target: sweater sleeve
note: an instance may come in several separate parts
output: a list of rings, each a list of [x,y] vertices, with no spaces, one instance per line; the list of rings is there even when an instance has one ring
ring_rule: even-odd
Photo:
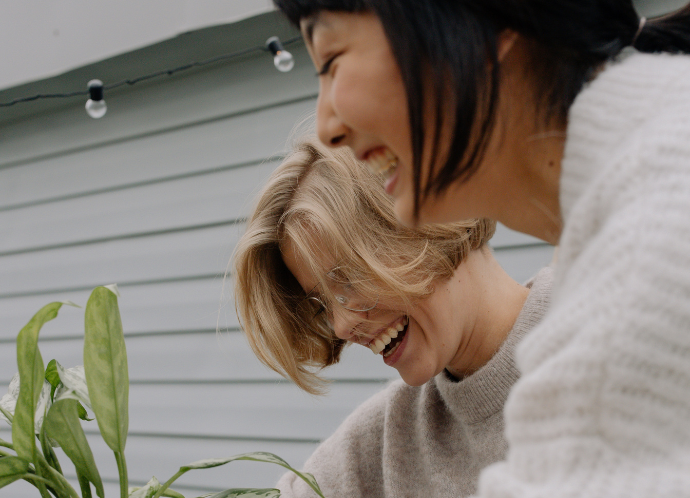
[[[636,135],[627,137],[625,146],[610,152],[606,166],[590,176],[570,210],[563,235],[552,308],[538,328],[520,345],[517,356],[523,375],[514,388],[505,411],[507,436],[510,447],[507,460],[487,468],[481,477],[479,493],[482,498],[591,497],[611,498],[690,497],[690,119],[687,112],[679,112],[648,123]]]
[[[314,475],[324,495],[328,497],[369,498],[383,495],[382,460],[382,447],[386,400],[386,390],[371,398],[357,408],[332,435],[319,446],[305,464],[303,470]],[[317,496],[304,482],[292,473],[285,473],[276,486],[281,491],[282,498],[316,498]]]

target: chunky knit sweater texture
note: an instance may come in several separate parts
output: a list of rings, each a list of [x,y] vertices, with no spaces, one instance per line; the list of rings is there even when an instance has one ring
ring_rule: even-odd
[[[506,461],[490,466],[481,474],[479,494],[483,498],[583,498],[690,497],[690,56],[634,54],[607,67],[578,97],[571,110],[561,180],[561,207],[565,222],[554,280],[553,305],[542,322],[520,345],[516,358],[522,375],[512,391],[505,410],[506,432],[510,447]]]
[[[503,407],[511,387],[519,376],[514,360],[514,351],[517,344],[542,318],[549,303],[553,270],[545,268],[533,280],[528,298],[506,341],[488,363],[472,375],[456,382],[443,372],[421,387],[411,387],[398,380],[368,400],[349,416],[331,437],[321,444],[307,462],[304,469],[314,474],[326,497],[369,498],[464,497],[476,491],[478,476],[482,468],[505,457],[507,446],[504,436]],[[317,496],[300,480],[288,472],[277,484],[284,498]]]

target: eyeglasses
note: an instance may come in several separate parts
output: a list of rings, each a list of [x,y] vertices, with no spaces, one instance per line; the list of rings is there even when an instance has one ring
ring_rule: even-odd
[[[350,284],[335,283],[333,287],[334,301],[342,308],[348,311],[359,313],[369,311],[375,308],[378,303],[378,297],[374,299],[364,297],[357,294]],[[324,314],[329,322],[333,314],[333,307],[329,305],[327,301],[321,297],[312,295],[316,286],[307,296],[298,303],[297,308],[297,312],[300,316],[307,317],[312,321],[319,316]]]

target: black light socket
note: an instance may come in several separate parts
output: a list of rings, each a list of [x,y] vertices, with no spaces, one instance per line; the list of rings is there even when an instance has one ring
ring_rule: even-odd
[[[277,36],[273,36],[266,41],[266,46],[271,52],[275,56],[280,52],[284,50],[284,48],[282,44]]]
[[[92,101],[100,101],[104,99],[104,94],[103,83],[99,80],[94,80],[89,81],[88,86],[89,96]]]

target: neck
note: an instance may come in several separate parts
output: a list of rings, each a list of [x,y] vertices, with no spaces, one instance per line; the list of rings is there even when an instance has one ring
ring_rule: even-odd
[[[565,132],[560,130],[539,131],[520,138],[523,162],[519,177],[515,178],[517,197],[516,201],[520,203],[519,209],[506,209],[503,222],[511,228],[534,236],[554,245],[558,243],[562,229],[562,221],[559,198],[559,188],[561,165],[565,143]]]
[[[511,228],[532,235],[555,245],[560,237],[562,226],[559,197],[559,186],[562,160],[564,152],[567,124],[558,119],[544,119],[546,104],[538,105],[541,95],[535,95],[535,84],[530,77],[525,77],[525,68],[533,61],[528,42],[520,37],[501,64],[501,90],[497,120],[497,131],[492,138],[491,145],[495,163],[505,165],[496,172],[496,181],[502,182],[506,201],[501,204],[495,218]]]
[[[475,372],[487,363],[496,353],[510,333],[529,293],[528,289],[519,284],[506,274],[494,257],[489,248],[473,251],[455,271],[464,275],[454,275],[451,285],[457,285],[458,289],[450,291],[460,299],[471,299],[475,301],[476,317],[467,330],[459,331],[463,338],[461,345],[452,361],[446,368],[455,378],[462,378]],[[457,309],[467,309],[458,305]]]

